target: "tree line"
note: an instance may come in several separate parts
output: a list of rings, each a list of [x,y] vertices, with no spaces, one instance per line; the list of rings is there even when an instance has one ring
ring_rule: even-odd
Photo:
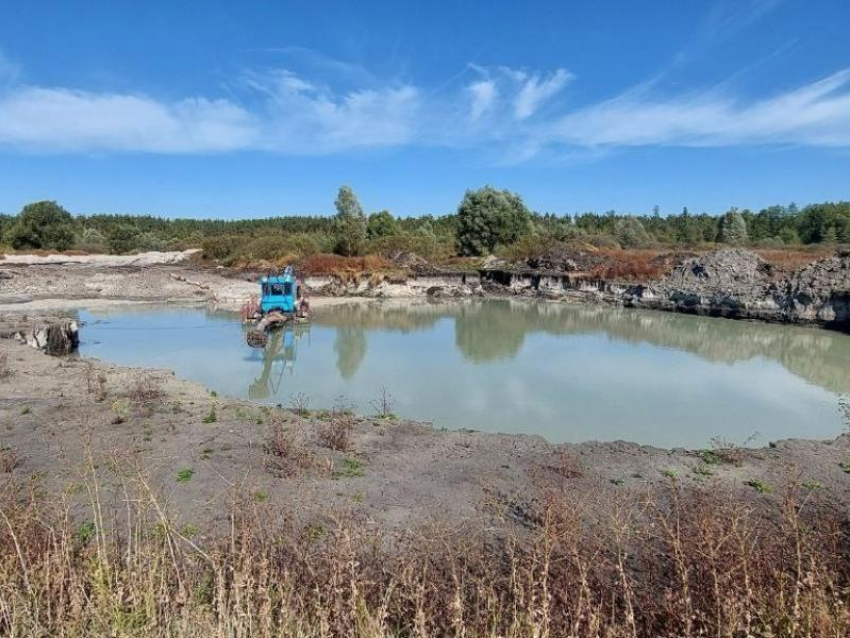
[[[397,217],[385,209],[367,215],[352,188],[343,185],[336,196],[334,216],[296,216],[235,220],[207,219],[169,219],[151,216],[117,215],[73,215],[56,202],[42,201],[26,205],[17,216],[0,215],[0,242],[16,250],[37,249],[119,254],[142,251],[202,248],[205,257],[227,263],[277,260],[321,253],[355,256],[409,251],[433,260],[505,252],[519,245],[534,246],[546,241],[567,242],[579,241],[606,248],[645,248],[663,246],[696,247],[709,244],[768,247],[850,243],[850,202],[811,204],[800,209],[796,205],[768,207],[759,211],[732,209],[721,215],[691,214],[686,207],[680,214],[661,215],[657,208],[652,215],[626,215],[613,212],[560,215],[530,211],[518,194],[488,186],[466,192],[455,213],[439,216]]]

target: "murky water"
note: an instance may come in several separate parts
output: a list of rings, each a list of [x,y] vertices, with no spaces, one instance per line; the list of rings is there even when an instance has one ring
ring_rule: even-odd
[[[330,407],[341,395],[354,402],[358,412],[369,413],[385,386],[393,401],[395,414],[432,422],[438,427],[539,434],[552,441],[627,440],[668,447],[702,447],[716,437],[738,444],[760,444],[786,437],[832,438],[843,430],[839,409],[839,396],[850,392],[850,336],[826,331],[602,307],[585,307],[500,300],[450,304],[343,305],[318,310],[311,325],[273,333],[265,350],[248,348],[237,315],[200,309],[140,308],[84,313],[82,354],[118,364],[169,368],[222,394],[287,406],[295,394],[306,394],[312,407]]]

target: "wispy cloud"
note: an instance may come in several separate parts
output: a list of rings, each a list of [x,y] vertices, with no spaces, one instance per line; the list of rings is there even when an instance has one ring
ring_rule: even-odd
[[[601,156],[611,149],[639,146],[793,145],[850,148],[850,68],[816,81],[767,96],[743,99],[726,83],[687,93],[664,93],[650,82],[605,100],[577,105],[570,84],[579,80],[563,67],[550,72],[502,67],[470,67],[477,77],[452,83],[439,90],[396,80],[380,81],[373,76],[359,85],[350,79],[361,75],[345,68],[348,80],[343,91],[319,73],[314,78],[282,68],[244,71],[228,85],[227,96],[196,96],[170,101],[143,94],[109,93],[27,84],[13,80],[0,86],[0,148],[25,152],[80,152],[221,153],[253,150],[289,154],[333,154],[359,149],[413,146],[452,146],[522,162],[537,156]],[[6,77],[17,77],[18,68],[7,61]],[[0,79],[3,73],[5,58],[0,57]]]
[[[564,115],[542,134],[543,141],[552,144],[569,144],[583,146],[632,146],[655,145],[680,146],[729,146],[749,144],[796,144],[810,146],[850,146],[850,93],[846,90],[850,79],[850,68],[805,86],[766,98],[747,103],[716,91],[707,91],[690,95],[667,98],[631,93]]]
[[[514,112],[517,119],[524,120],[531,116],[545,102],[559,93],[573,77],[566,69],[559,69],[546,78],[535,75],[525,78],[521,83],[521,87],[515,101]]]

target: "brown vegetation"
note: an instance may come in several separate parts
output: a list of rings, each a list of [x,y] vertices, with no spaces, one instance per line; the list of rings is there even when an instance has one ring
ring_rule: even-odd
[[[595,267],[590,273],[594,276],[605,280],[626,281],[651,281],[659,278],[671,272],[676,262],[675,254],[668,251],[648,250],[611,250],[605,249],[598,253],[606,258],[606,262]]]
[[[233,496],[228,537],[201,546],[172,522],[142,473],[120,475],[128,507],[121,520],[109,522],[99,497],[97,464],[92,463],[86,483],[90,509],[85,520],[73,521],[63,501],[17,500],[7,484],[0,507],[0,630],[4,635],[123,636],[335,636],[370,638],[396,636],[596,636],[637,638],[663,636],[845,636],[850,630],[850,560],[845,520],[798,485],[788,485],[782,501],[742,502],[726,494],[687,490],[672,480],[668,495],[615,497],[603,507],[591,497],[576,498],[566,489],[553,489],[544,503],[526,517],[526,531],[502,535],[443,522],[389,537],[336,513],[300,528],[290,524],[287,514],[236,492]]]

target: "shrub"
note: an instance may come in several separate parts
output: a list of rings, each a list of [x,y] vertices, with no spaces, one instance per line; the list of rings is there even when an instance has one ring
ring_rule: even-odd
[[[9,231],[9,242],[16,249],[53,249],[61,251],[69,249],[74,243],[73,219],[70,213],[53,201],[41,201],[24,206],[15,223]]]
[[[458,208],[458,239],[461,251],[465,255],[479,256],[493,252],[497,246],[509,244],[530,230],[530,214],[519,195],[505,190],[499,191],[489,186],[473,191],[467,191]]]

